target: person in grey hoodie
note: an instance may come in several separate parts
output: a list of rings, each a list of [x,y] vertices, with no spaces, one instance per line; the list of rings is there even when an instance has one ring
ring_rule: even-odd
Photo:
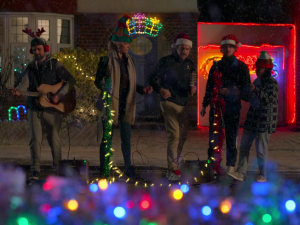
[[[32,38],[30,53],[34,53],[34,60],[30,62],[22,73],[22,80],[14,90],[14,95],[20,96],[22,91],[37,92],[40,85],[43,84],[53,85],[64,81],[63,86],[51,97],[52,103],[58,103],[62,97],[68,93],[74,86],[76,82],[73,77],[59,61],[46,54],[50,49],[45,40],[39,37],[38,32],[37,33],[37,37]],[[58,164],[61,159],[61,155],[60,132],[63,120],[63,116],[59,111],[52,108],[44,108],[37,103],[38,97],[27,96],[26,107],[28,111],[27,116],[30,129],[30,140],[31,168],[32,176],[29,178],[34,180],[39,179],[41,147],[43,135],[42,134],[42,127],[45,127],[47,135],[48,142],[51,148],[53,160],[53,168],[56,173]]]

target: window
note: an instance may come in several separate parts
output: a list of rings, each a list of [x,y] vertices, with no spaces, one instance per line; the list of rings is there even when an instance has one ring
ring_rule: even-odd
[[[26,52],[27,48],[26,47],[22,47],[16,46],[13,48],[14,64],[14,86],[17,86],[20,82],[22,78],[21,75],[22,71],[25,69],[26,65]]]
[[[165,36],[162,36],[162,57],[164,57],[171,54],[172,52],[171,45]]]
[[[0,43],[4,41],[4,28],[3,17],[0,17]]]
[[[62,19],[57,19],[57,43],[60,44],[70,44],[70,20]]]
[[[11,28],[11,42],[28,42],[28,35],[22,32],[23,29],[28,28],[28,17],[12,17]]]
[[[43,37],[46,41],[50,41],[50,20],[38,20],[38,29],[41,29],[43,27],[46,32],[44,32],[41,36],[42,39]]]
[[[148,38],[142,37],[136,37],[138,38],[134,38],[130,46],[131,46],[131,51],[136,54],[139,55],[145,55],[149,53],[152,49],[152,43]]]

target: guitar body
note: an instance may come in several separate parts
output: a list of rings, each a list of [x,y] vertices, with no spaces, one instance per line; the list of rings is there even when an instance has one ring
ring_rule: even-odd
[[[75,110],[76,106],[76,92],[74,88],[73,88],[64,96],[60,100],[60,102],[56,104],[52,102],[51,97],[52,96],[62,87],[63,83],[64,82],[60,82],[60,83],[53,85],[41,84],[38,89],[38,92],[41,94],[39,98],[39,104],[44,107],[49,108],[47,107],[52,107],[58,110],[63,113],[70,113]]]

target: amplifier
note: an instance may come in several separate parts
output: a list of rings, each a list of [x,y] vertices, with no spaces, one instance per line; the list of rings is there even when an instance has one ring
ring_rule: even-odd
[[[207,160],[186,160],[182,162],[181,163],[181,172],[182,180],[188,180],[188,181],[192,180],[196,182],[197,183],[206,183],[211,182],[214,178],[214,174],[212,166],[212,164],[207,162]]]
[[[72,160],[63,160],[59,162],[58,171],[58,175],[61,176],[71,177],[78,176],[81,178],[79,179],[85,180],[88,184],[89,182],[89,162],[86,160],[75,160],[75,158]]]

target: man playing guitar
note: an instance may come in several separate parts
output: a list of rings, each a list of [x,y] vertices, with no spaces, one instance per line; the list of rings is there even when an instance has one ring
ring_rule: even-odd
[[[57,170],[58,164],[61,159],[60,131],[62,126],[63,116],[59,111],[51,107],[59,104],[67,93],[73,88],[76,82],[72,75],[66,70],[60,62],[45,53],[50,51],[50,47],[44,39],[40,38],[40,35],[45,32],[43,28],[38,30],[35,36],[33,31],[27,29],[22,31],[32,37],[30,53],[34,55],[34,60],[30,62],[22,73],[22,80],[18,86],[13,91],[14,95],[19,96],[25,91],[43,93],[42,87],[47,86],[51,87],[51,85],[60,87],[48,98],[50,106],[46,108],[39,104],[39,97],[28,96],[26,102],[28,120],[30,128],[30,139],[31,169],[32,175],[29,179],[38,179],[40,171],[40,161],[42,138],[42,127],[45,127],[48,142],[51,148],[53,160],[53,166],[55,173]],[[63,85],[59,86],[59,82]]]

